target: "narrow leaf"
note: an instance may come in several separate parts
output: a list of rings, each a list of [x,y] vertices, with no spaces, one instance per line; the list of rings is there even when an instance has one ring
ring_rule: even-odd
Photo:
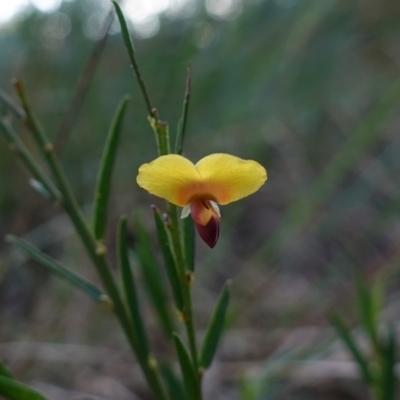
[[[146,86],[143,79],[137,62],[135,56],[135,51],[129,31],[125,18],[119,5],[116,1],[112,1],[120,23],[122,36],[135,74],[143,96],[145,101],[149,116],[156,118],[156,111],[152,105]]]
[[[105,294],[95,285],[45,254],[35,247],[24,240],[8,234],[7,240],[18,248],[23,252],[43,266],[47,268],[52,272],[64,279],[74,286],[80,288],[87,294],[97,301],[101,302],[110,303],[109,297]]]
[[[395,400],[396,398],[396,358],[396,342],[395,333],[392,327],[388,334],[387,342],[384,349],[383,355],[382,382],[382,400]]]
[[[375,317],[374,317],[376,329],[378,330],[378,319],[380,314],[383,307],[385,292],[386,281],[386,277],[382,274],[377,274],[374,278],[371,289],[370,290],[372,306],[372,312]]]
[[[30,387],[26,385],[4,376],[0,376],[0,395],[10,400],[48,400],[42,394]]]
[[[352,338],[348,328],[337,314],[331,314],[329,317],[330,321],[335,328],[340,338],[345,345],[348,349],[352,356],[354,360],[358,365],[364,380],[369,385],[373,383],[373,378],[371,373],[367,362],[356,343]]]
[[[11,373],[7,367],[0,358],[0,376],[4,376],[4,377],[12,379],[13,377]]]
[[[138,219],[136,225],[137,241],[135,251],[138,257],[141,270],[149,295],[162,326],[169,337],[173,331],[173,324],[168,307],[167,295],[166,294],[162,278],[158,269],[156,260],[150,242],[148,235],[140,221]]]
[[[93,227],[95,238],[98,240],[103,239],[107,218],[107,212],[111,189],[112,176],[113,168],[115,163],[118,145],[124,116],[130,97],[125,96],[120,102],[114,116],[110,127],[101,162],[97,179],[94,203],[94,216]]]
[[[177,333],[173,333],[173,337],[178,356],[178,358],[183,378],[186,391],[189,397],[194,400],[196,399],[197,387],[198,387],[196,375],[189,353],[180,337]]]
[[[184,252],[185,260],[187,269],[193,272],[195,267],[195,229],[193,220],[189,217],[183,219],[183,230]]]
[[[224,287],[220,295],[216,306],[209,323],[202,346],[200,358],[200,366],[204,368],[208,368],[211,364],[213,360],[217,347],[222,332],[224,327],[227,310],[228,308],[230,295],[228,285],[229,287],[229,281]]]
[[[128,50],[128,52],[133,54],[135,51],[134,47],[125,18],[119,5],[116,1],[112,1],[120,23],[122,36],[124,41],[124,43]]]
[[[174,298],[176,306],[179,311],[183,311],[184,304],[183,299],[182,291],[181,287],[178,273],[175,261],[173,255],[168,235],[164,221],[162,216],[159,210],[155,207],[153,207],[154,216],[158,237],[159,244],[162,252],[168,277],[170,283]]]
[[[118,227],[117,244],[119,265],[121,273],[122,281],[126,302],[127,302],[134,328],[137,334],[137,337],[141,347],[141,351],[147,356],[149,352],[149,345],[145,330],[138,300],[136,287],[129,260],[129,256],[127,244],[127,220],[126,216],[121,216]]]
[[[378,342],[377,330],[376,326],[377,322],[377,316],[376,309],[372,295],[372,291],[370,291],[362,277],[357,273],[355,275],[355,279],[357,294],[358,303],[364,327],[373,345],[377,348],[379,347]]]

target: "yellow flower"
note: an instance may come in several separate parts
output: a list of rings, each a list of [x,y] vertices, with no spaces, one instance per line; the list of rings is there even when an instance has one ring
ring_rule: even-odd
[[[245,197],[257,191],[267,180],[266,170],[257,162],[250,160],[244,160],[228,154],[213,154],[205,157],[195,164],[182,156],[174,154],[162,156],[147,164],[143,164],[139,169],[137,180],[138,185],[152,194],[165,199],[171,203],[183,207],[182,218],[186,217],[190,214],[201,237],[210,247],[214,247],[218,239],[219,233],[220,214],[218,204],[224,205]]]

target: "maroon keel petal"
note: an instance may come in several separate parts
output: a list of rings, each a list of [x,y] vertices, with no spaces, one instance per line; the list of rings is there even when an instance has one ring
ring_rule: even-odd
[[[219,236],[219,223],[218,219],[213,216],[210,220],[206,226],[205,226],[198,224],[195,220],[195,224],[198,232],[200,236],[207,245],[211,248],[213,248],[216,244],[218,240]]]

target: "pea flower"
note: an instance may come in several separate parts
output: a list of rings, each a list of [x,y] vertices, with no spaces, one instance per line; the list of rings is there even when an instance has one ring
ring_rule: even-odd
[[[191,215],[200,236],[208,246],[212,248],[216,245],[219,235],[219,226],[221,218],[218,204],[224,205],[245,197],[257,191],[267,180],[266,170],[257,162],[250,160],[244,160],[228,154],[214,154],[204,157],[196,165],[181,155],[171,154],[158,157],[153,161],[140,166],[137,178],[138,185],[152,194],[165,199],[172,204],[183,207],[181,218],[185,218]]]

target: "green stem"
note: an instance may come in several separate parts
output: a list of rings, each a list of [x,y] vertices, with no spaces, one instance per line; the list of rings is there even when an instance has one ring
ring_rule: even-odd
[[[158,113],[155,109],[154,113],[154,117],[149,117],[149,121],[152,128],[155,134],[158,153],[159,156],[166,155],[170,153],[169,128],[167,123],[162,121],[158,119]]]
[[[53,148],[50,153],[49,162],[52,171],[59,186],[65,202],[65,209],[74,225],[96,269],[107,292],[113,303],[114,309],[128,340],[131,347],[137,356],[143,371],[158,399],[167,399],[167,396],[156,371],[156,365],[152,360],[144,358],[140,350],[140,346],[137,342],[132,326],[116,284],[115,280],[105,258],[106,250],[102,245],[98,246],[77,204],[74,196],[56,159]]]
[[[5,105],[5,106],[11,113],[15,115],[15,117],[19,120],[23,120],[25,117],[25,113],[23,109],[21,107],[14,103],[14,102],[4,91],[0,89],[0,102]]]
[[[189,105],[191,92],[191,87],[192,73],[191,62],[188,67],[187,78],[186,83],[186,87],[183,105],[182,114],[178,124],[178,131],[176,136],[176,140],[174,152],[177,154],[182,154],[185,135],[188,116]]]
[[[189,349],[196,374],[198,399],[201,400],[201,376],[199,372],[199,360],[197,348],[194,321],[192,309],[191,286],[193,279],[193,274],[185,268],[185,262],[183,256],[182,247],[180,237],[178,211],[175,205],[168,203],[168,207],[171,220],[171,238],[179,274],[180,275],[184,304],[184,312],[183,318],[186,330],[186,332],[189,344]]]
[[[133,351],[138,357],[139,362],[150,387],[155,394],[158,400],[168,400],[168,396],[159,376],[155,359],[151,357],[145,359],[141,356],[140,346],[137,341],[131,322],[115,281],[105,257],[106,255],[106,248],[102,245],[97,244],[84,217],[56,156],[53,145],[48,139],[45,133],[41,128],[31,110],[23,85],[21,81],[16,81],[15,86],[19,95],[24,109],[26,113],[26,123],[32,132],[37,144],[49,166],[62,196],[63,202],[63,206],[70,218],[90,257],[113,304],[113,308]]]

